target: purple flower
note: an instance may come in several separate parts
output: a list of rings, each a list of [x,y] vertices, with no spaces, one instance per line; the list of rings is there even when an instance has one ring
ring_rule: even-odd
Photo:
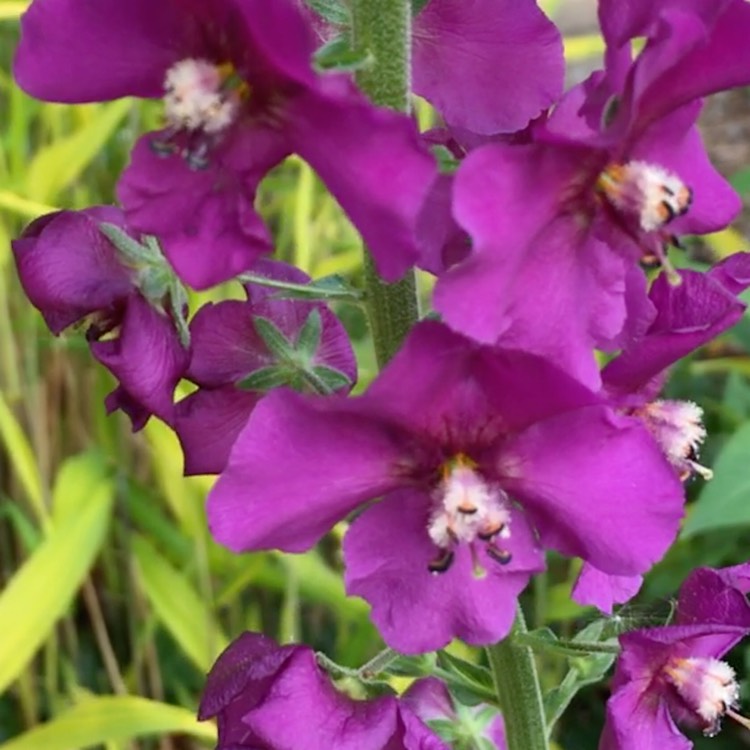
[[[317,665],[314,652],[309,647],[293,645],[280,646],[272,640],[256,633],[246,632],[237,639],[221,654],[209,673],[199,710],[199,719],[218,718],[218,750],[332,750],[447,750],[446,746],[415,714],[409,707],[392,696],[385,696],[372,700],[354,700],[336,689]]]
[[[184,313],[181,291],[170,269],[153,241],[140,246],[130,235],[120,210],[100,205],[81,211],[61,211],[43,216],[31,223],[12,246],[21,282],[32,304],[39,309],[50,329],[56,335],[75,323],[85,320],[87,338],[94,356],[113,373],[121,385],[106,399],[109,411],[120,408],[130,415],[134,429],[140,429],[152,413],[169,422],[173,414],[172,394],[188,363],[189,351],[178,329]],[[102,224],[110,226],[133,250],[117,248],[101,229]]]
[[[384,277],[394,281],[417,259],[416,220],[436,171],[432,157],[420,144],[415,126],[407,116],[372,106],[344,75],[317,76],[309,62],[314,51],[314,32],[293,0],[215,0],[211,2],[167,0],[161,2],[102,0],[93,7],[71,0],[35,0],[22,19],[22,36],[15,62],[15,76],[24,90],[43,99],[66,102],[99,101],[130,95],[164,99],[167,129],[142,137],[117,190],[133,228],[159,236],[179,275],[194,287],[206,287],[247,270],[271,245],[267,229],[253,208],[256,186],[269,169],[293,151],[300,154],[315,169],[363,235]]]
[[[503,717],[497,709],[486,704],[480,704],[470,707],[461,705],[454,700],[443,682],[435,677],[425,677],[415,681],[402,696],[402,703],[409,706],[420,719],[435,729],[458,750],[462,748],[491,747],[497,750],[507,750]]]
[[[727,715],[748,727],[748,721],[736,713],[739,697],[739,686],[730,665],[719,659],[750,631],[750,607],[745,596],[750,587],[750,566],[746,564],[720,570],[698,569],[689,576],[680,590],[675,625],[634,631],[620,636],[621,651],[613,682],[613,692],[607,706],[607,718],[599,750],[644,750],[648,748],[663,750],[689,750],[693,745],[679,731],[677,724],[701,730],[711,737],[719,731],[722,718]]]
[[[706,435],[702,422],[702,409],[694,402],[667,400],[658,398],[668,368],[680,359],[713,339],[738,322],[746,306],[736,295],[750,285],[750,253],[738,253],[724,260],[705,273],[689,270],[680,270],[681,284],[674,286],[663,275],[656,279],[648,294],[655,313],[647,330],[630,344],[602,370],[602,389],[610,403],[622,413],[642,419],[680,478],[684,480],[697,473],[709,480],[711,471],[697,462],[697,452]],[[641,576],[609,576],[585,563],[573,591],[573,599],[582,604],[592,604],[610,614],[614,604],[627,602],[641,588]]]
[[[561,37],[557,29],[532,0],[429,0],[413,21],[413,59],[414,91],[429,100],[451,125],[486,135],[519,130],[558,99],[562,92],[564,65]]]
[[[256,284],[246,284],[247,300],[210,303],[200,308],[190,323],[192,356],[185,377],[197,384],[200,388],[176,404],[174,427],[183,448],[186,474],[220,473],[225,466],[233,443],[264,391],[285,384],[310,392],[318,384],[331,384],[331,390],[348,392],[356,379],[356,360],[344,328],[325,303],[277,298],[278,290]],[[279,262],[260,261],[255,272],[278,281],[305,284],[311,280],[307,275],[295,268]],[[259,317],[288,341],[289,347],[279,354],[272,351],[255,326]],[[308,335],[304,341],[300,340],[303,331]]]
[[[494,642],[507,633],[513,619],[516,597],[544,561],[538,544],[586,559],[611,574],[641,574],[662,555],[676,533],[683,502],[681,486],[646,430],[633,418],[617,416],[584,387],[544,361],[521,351],[504,351],[477,345],[438,323],[419,323],[402,349],[361,398],[307,397],[286,391],[272,392],[257,406],[235,444],[228,465],[208,499],[209,526],[216,539],[235,551],[270,548],[299,551],[309,548],[337,522],[367,503],[347,534],[344,543],[347,591],[365,597],[373,606],[372,616],[389,645],[405,653],[435,650],[456,636],[475,644]]]
[[[593,387],[599,378],[591,350],[621,348],[650,316],[643,275],[636,265],[643,257],[660,260],[674,280],[663,248],[681,233],[705,233],[725,226],[740,207],[736,194],[710,165],[695,125],[701,96],[750,79],[750,53],[737,55],[727,76],[719,61],[721,51],[740,33],[750,32],[750,8],[741,0],[713,4],[702,14],[654,5],[662,13],[646,30],[649,35],[644,51],[632,61],[626,47],[608,50],[607,69],[570,91],[548,117],[531,125],[528,144],[497,143],[476,147],[466,158],[456,174],[453,207],[455,218],[474,240],[473,253],[440,276],[434,303],[450,325],[482,341],[520,347],[552,357]],[[602,5],[602,24],[618,13],[619,3]],[[705,73],[696,74],[695,56],[705,63]],[[733,28],[728,30],[724,15],[731,16]]]

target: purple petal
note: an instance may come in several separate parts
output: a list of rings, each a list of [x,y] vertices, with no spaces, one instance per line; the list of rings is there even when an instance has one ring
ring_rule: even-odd
[[[120,335],[116,338],[91,342],[91,349],[94,356],[113,373],[122,387],[133,400],[165,421],[171,423],[174,411],[173,402],[174,389],[187,368],[189,353],[181,344],[176,330],[169,316],[158,312],[144,299],[138,295],[133,295],[128,301],[121,325]]]
[[[201,389],[177,402],[172,426],[178,436],[184,456],[184,472],[186,476],[201,474],[219,474],[226,467],[232,446],[261,396],[257,392],[242,391],[230,386],[217,389]]]
[[[544,547],[580,557],[606,573],[626,576],[642,574],[662,557],[675,537],[683,511],[684,495],[682,486],[652,438],[638,421],[620,417],[606,408],[595,406],[560,415],[538,423],[508,442],[502,449],[497,467],[504,487],[522,503],[539,534]]]
[[[708,272],[709,276],[724,287],[731,293],[736,295],[750,287],[750,253],[746,252],[738,252],[726,258],[712,267]]]
[[[262,702],[278,675],[294,654],[305,649],[297,646],[280,646],[273,640],[257,633],[246,632],[230,644],[218,658],[207,678],[198,714],[200,721],[216,716],[218,727],[218,750],[248,750],[259,745],[257,738],[242,720],[243,716]]]
[[[339,397],[307,398],[285,390],[270,392],[258,405],[233,446],[228,465],[207,499],[208,524],[215,539],[234,551],[270,548],[299,552],[308,548],[362,502],[374,498],[404,482],[396,469],[404,454],[403,439],[394,429],[374,420],[363,418],[347,400]]]
[[[708,568],[696,568],[684,582],[679,592],[676,620],[678,624],[689,624],[712,623],[741,626],[750,631],[750,606],[746,595],[750,588],[750,564],[746,563],[741,565],[716,570]]]
[[[286,107],[287,133],[295,151],[313,167],[359,231],[372,254],[379,273],[388,281],[396,281],[417,261],[419,254],[417,232],[419,216],[437,174],[434,159],[421,142],[415,124],[408,116],[371,105],[344,76],[328,76],[321,79],[318,87],[290,100]]]
[[[40,310],[52,332],[56,334],[91,313],[108,310],[121,303],[134,289],[134,281],[130,272],[121,261],[116,251],[100,230],[99,222],[107,222],[125,228],[122,212],[113,207],[100,206],[80,211],[61,211],[41,217],[32,222],[12,245],[20,279],[30,301]]]
[[[368,701],[356,701],[337,691],[317,665],[311,649],[299,649],[291,658],[265,697],[262,703],[244,716],[243,721],[257,737],[275,750],[299,750],[302,746],[308,750],[355,750],[389,748],[391,741],[399,731],[399,715],[396,699],[390,696]]]
[[[688,234],[704,234],[724,228],[734,219],[741,209],[741,200],[735,191],[711,164],[698,128],[694,125],[703,102],[695,101],[656,121],[639,140],[630,154],[630,158],[657,164],[677,175],[684,183],[692,188],[693,198],[689,211],[669,225],[669,230],[677,235]]]
[[[683,282],[676,286],[669,283],[663,274],[653,283],[649,296],[658,314],[646,333],[640,339],[633,342],[602,370],[602,382],[611,394],[632,393],[643,388],[667,368],[697,348],[707,343],[739,320],[746,305],[733,295],[750,284],[750,275],[744,276],[750,266],[750,256],[743,253],[718,265],[713,271],[705,273],[689,270],[679,271]]]
[[[597,402],[595,395],[548,362],[525,352],[482,346],[436,322],[426,321],[416,325],[398,353],[372,383],[365,396],[371,413],[387,415],[407,428],[421,432],[425,439],[457,444],[456,450],[465,450],[478,431],[486,435],[485,442],[498,434],[516,431],[554,414]]]
[[[470,241],[467,235],[458,225],[452,215],[452,197],[453,179],[452,175],[440,174],[437,179],[423,207],[419,221],[418,234],[420,238],[421,252],[419,267],[437,275],[442,273],[453,265],[465,259],[470,250]]]
[[[602,737],[599,746],[599,750],[690,750],[694,746],[685,736],[680,733],[669,713],[666,702],[662,700],[647,699],[644,695],[647,684],[633,682],[616,691],[607,703],[607,717]]]
[[[145,0],[100,0],[92,3],[75,0],[35,0],[21,19],[21,37],[14,64],[14,75],[20,86],[30,94],[43,100],[74,103],[108,100],[125,96],[158,97],[162,95],[165,72],[174,62],[191,55],[195,45],[191,41],[191,19],[172,0],[156,3]]]
[[[457,547],[455,561],[445,573],[435,575],[427,568],[439,553],[427,534],[431,504],[430,497],[422,492],[402,491],[389,494],[384,500],[368,509],[353,523],[344,540],[345,578],[347,593],[362,596],[372,605],[371,617],[388,645],[403,653],[420,653],[442,648],[455,637],[477,646],[495,642],[507,634],[515,616],[516,600],[532,574],[544,569],[544,559],[522,514],[514,511],[511,538],[502,542],[513,554],[510,564],[502,566],[487,555],[482,547],[478,547],[478,560],[487,573],[482,578],[473,575],[470,551],[465,544]]]
[[[299,650],[306,650],[302,647],[288,646],[280,646],[272,639],[258,633],[245,632],[232,642],[219,656],[208,674],[202,696],[198,714],[200,721],[216,716],[237,698],[241,696],[245,710],[250,710],[262,700],[273,679],[292,656]]]
[[[452,699],[445,683],[433,675],[415,680],[401,697],[401,702],[409,707],[424,721],[430,721],[436,719],[455,719],[455,711]]]
[[[603,612],[611,615],[615,604],[621,604],[630,600],[641,588],[643,581],[643,576],[624,576],[612,575],[604,573],[588,563],[584,564],[572,591],[572,599],[582,605],[593,605]]]
[[[638,36],[647,36],[652,27],[666,9],[676,7],[700,17],[708,24],[734,0],[662,0],[657,4],[644,0],[629,0],[625,3],[620,0],[599,0],[599,20],[603,35],[608,45],[622,46],[631,39]]]
[[[117,193],[131,225],[141,232],[158,236],[166,254],[180,277],[195,288],[206,288],[227,280],[250,268],[260,255],[272,249],[270,234],[253,206],[257,184],[270,168],[286,156],[287,148],[276,132],[240,123],[210,154],[206,169],[191,169],[182,155],[158,156],[151,145],[160,133],[149,133],[141,138],[133,151],[130,164],[121,177],[117,187]]]
[[[414,21],[414,90],[433,104],[450,124],[484,135],[519,130],[554,102],[562,92],[564,68],[561,37],[557,29],[532,0],[431,0]]]
[[[22,37],[15,63],[15,74],[21,86],[37,98],[65,102],[100,101],[124,96],[161,97],[166,70],[176,62],[187,58],[208,59],[219,64],[229,62],[258,90],[312,84],[313,76],[310,62],[314,47],[314,38],[311,26],[293,0],[277,0],[271,4],[263,0],[213,0],[209,5],[199,0],[165,0],[156,4],[140,0],[125,3],[103,0],[91,6],[69,0],[36,0],[22,19]]]
[[[717,2],[710,21],[705,15],[703,19],[682,7],[668,8],[662,11],[660,25],[636,63],[634,78],[638,101],[638,118],[642,126],[687,103],[715,92],[750,83],[750,50],[743,42],[750,34],[750,7],[742,0],[732,0],[728,2]]]

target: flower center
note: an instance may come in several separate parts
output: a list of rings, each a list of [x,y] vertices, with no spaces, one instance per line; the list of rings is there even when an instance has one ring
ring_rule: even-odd
[[[153,142],[154,149],[161,155],[180,153],[194,169],[206,167],[206,155],[212,141],[216,140],[237,118],[243,101],[250,95],[249,86],[239,77],[231,64],[217,65],[207,60],[187,58],[176,63],[167,70],[164,82],[164,107],[167,124],[167,131],[160,140]],[[176,146],[173,139],[179,133],[185,133],[187,145],[183,147]]]
[[[633,161],[623,164],[610,164],[598,177],[597,186],[610,203],[618,210],[637,219],[642,230],[648,232],[660,230],[677,217],[685,214],[691,205],[693,196],[692,191],[678,176],[659,166],[640,161]]]
[[[167,72],[164,84],[165,93],[164,100],[166,118],[170,125],[187,130],[202,130],[208,134],[218,133],[225,129],[235,120],[243,97],[247,95],[247,87],[236,75],[231,65],[216,65],[204,59],[185,59],[174,64]]]
[[[476,464],[467,456],[459,455],[444,463],[441,469],[442,477],[434,492],[434,505],[428,527],[429,536],[439,550],[439,556],[428,566],[432,573],[443,573],[452,565],[457,545],[467,543],[471,549],[475,575],[481,577],[485,573],[477,559],[476,542],[481,542],[490,557],[501,564],[508,564],[512,553],[497,546],[497,540],[509,538],[511,516],[508,498],[502,489],[490,483],[476,471]]]
[[[702,423],[703,410],[691,401],[657,400],[631,411],[633,415],[639,417],[653,436],[667,458],[678,472],[681,479],[685,480],[694,473],[698,473],[705,479],[712,479],[713,472],[695,461],[700,444],[706,438],[706,431]]]
[[[739,686],[735,678],[734,670],[725,662],[711,658],[673,658],[664,668],[664,675],[673,686],[684,703],[699,719],[706,735],[713,736],[719,732],[722,717],[727,714],[741,722],[747,721],[733,710],[738,706],[739,695]]]

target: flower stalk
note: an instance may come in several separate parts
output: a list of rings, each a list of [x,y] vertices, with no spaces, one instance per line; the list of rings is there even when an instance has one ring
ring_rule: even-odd
[[[411,33],[411,8],[409,0],[352,0],[353,40],[355,49],[370,53],[374,63],[357,73],[357,83],[364,93],[376,104],[405,112],[409,110]],[[364,277],[369,316],[378,364],[381,368],[392,357],[419,316],[415,274],[412,269],[397,283],[389,284],[382,281],[376,271],[370,255],[366,252],[364,260]]]
[[[532,649],[518,642],[518,637],[526,633],[526,625],[522,610],[519,605],[513,627],[508,637],[487,649],[489,661],[497,694],[505,722],[508,750],[548,750],[547,734],[542,696]]]

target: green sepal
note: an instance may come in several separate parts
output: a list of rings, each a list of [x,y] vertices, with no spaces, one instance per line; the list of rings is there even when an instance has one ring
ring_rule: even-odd
[[[345,374],[337,370],[324,365],[316,365],[312,367],[312,372],[317,379],[324,384],[329,391],[335,391],[351,385],[351,379]]]
[[[431,675],[434,673],[437,663],[437,655],[431,651],[427,653],[414,656],[399,655],[398,658],[389,664],[386,671],[390,674],[396,676],[409,677],[413,677],[417,678]]]
[[[260,316],[253,316],[253,324],[256,331],[276,360],[287,362],[295,360],[293,345],[279,329],[270,319]]]
[[[315,281],[305,284],[282,281],[245,272],[236,278],[243,284],[254,284],[278,290],[272,295],[276,299],[296,299],[313,300],[324,299],[333,300],[337,299],[360,303],[364,297],[362,292],[349,285],[341,275],[335,274],[323,277]]]
[[[164,255],[156,237],[146,234],[140,243],[132,238],[120,227],[114,224],[103,222],[98,225],[100,231],[121,255],[126,265],[133,269],[135,275],[134,282],[143,297],[156,309],[164,313],[168,313],[178,333],[182,346],[188,348],[190,344],[190,333],[187,318],[188,297],[185,288]]]
[[[120,253],[125,259],[129,261],[129,265],[138,265],[144,263],[153,263],[157,258],[152,251],[152,248],[138,242],[127,234],[121,227],[107,222],[99,223],[99,230]]]
[[[322,326],[322,322],[320,310],[316,308],[311,311],[302,327],[299,331],[295,343],[295,350],[301,355],[305,356],[310,359],[314,356],[321,342]]]
[[[316,51],[313,57],[313,64],[319,72],[352,72],[364,70],[372,66],[374,59],[371,53],[365,49],[352,49],[349,39],[345,36],[341,35],[326,43]]]
[[[445,145],[437,144],[432,146],[431,150],[437,161],[439,171],[443,174],[452,174],[456,172],[461,163]]]
[[[411,0],[412,15],[415,16],[421,12],[426,6],[430,0]]]
[[[340,0],[305,0],[309,8],[324,19],[337,26],[347,26],[351,24],[351,19],[348,7]]]
[[[272,365],[254,371],[249,375],[236,382],[235,386],[241,390],[265,392],[275,388],[290,385],[290,373],[288,369],[282,366]]]
[[[469,706],[485,703],[496,704],[497,698],[491,673],[489,669],[466,661],[441,650],[437,656],[437,663],[438,667],[434,674],[445,682],[452,693],[460,703]]]

